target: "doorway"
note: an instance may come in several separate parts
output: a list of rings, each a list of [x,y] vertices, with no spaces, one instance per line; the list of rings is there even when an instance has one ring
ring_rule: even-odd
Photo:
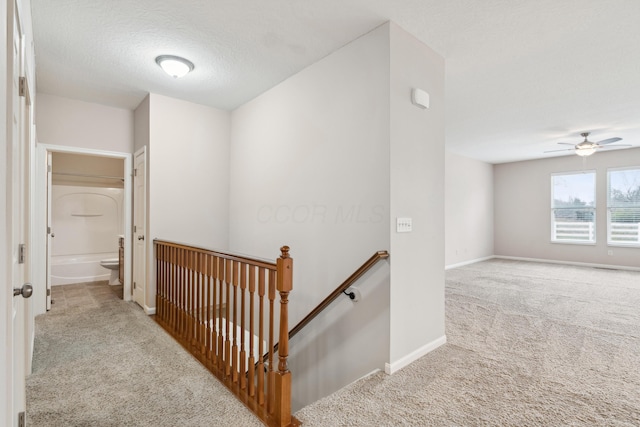
[[[100,280],[96,274],[109,278],[110,271],[100,265],[101,259],[119,259],[119,236],[122,236],[123,256],[123,267],[122,282],[124,300],[131,300],[131,235],[132,225],[131,154],[51,145],[39,144],[37,150],[36,181],[41,184],[37,188],[46,190],[37,195],[38,204],[37,215],[45,220],[38,227],[42,232],[36,232],[39,242],[35,246],[39,252],[39,265],[47,268],[38,269],[42,276],[39,283],[46,283],[46,288],[34,290],[35,314],[43,313],[51,308],[51,287],[60,284]],[[59,232],[54,226],[56,213],[65,219],[57,225]],[[73,225],[81,227],[73,236]],[[96,228],[90,227],[98,223],[103,224]],[[56,200],[63,201],[55,207]],[[59,186],[56,193],[55,185]]]

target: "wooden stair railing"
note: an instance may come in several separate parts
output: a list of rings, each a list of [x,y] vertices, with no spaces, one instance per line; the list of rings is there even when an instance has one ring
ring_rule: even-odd
[[[377,251],[364,263],[317,306],[288,332],[288,339],[286,342],[288,351],[288,341],[294,336],[316,317],[328,306],[358,280],[363,275],[379,261],[389,257],[389,253],[386,251]],[[280,343],[276,343],[274,347],[274,351],[278,351]],[[268,352],[263,356],[263,360],[267,360],[268,356]],[[352,299],[351,295],[347,294]],[[280,342],[285,342],[281,340]]]
[[[299,426],[300,422],[291,415],[291,374],[287,367],[288,347],[288,295],[292,288],[292,275],[293,261],[289,256],[289,248],[284,246],[276,263],[154,239],[156,255],[156,284],[157,288],[155,320],[207,368],[266,425],[280,427]],[[280,348],[278,355],[277,372],[274,368],[275,342],[274,332],[278,329]],[[276,292],[280,295],[279,315],[276,320]]]

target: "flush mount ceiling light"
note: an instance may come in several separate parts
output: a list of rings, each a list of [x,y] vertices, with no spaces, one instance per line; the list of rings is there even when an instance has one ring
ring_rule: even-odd
[[[194,69],[193,63],[183,58],[177,56],[169,55],[161,55],[156,58],[156,62],[166,73],[175,78],[179,78],[184,76]]]

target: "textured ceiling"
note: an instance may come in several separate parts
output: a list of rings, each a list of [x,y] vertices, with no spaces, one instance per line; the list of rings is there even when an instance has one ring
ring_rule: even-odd
[[[232,110],[380,24],[392,20],[442,55],[446,59],[447,148],[454,153],[494,163],[552,156],[542,152],[559,148],[555,142],[580,142],[579,132],[592,130],[592,141],[618,136],[628,143],[640,147],[640,0],[346,0],[55,0],[31,0],[36,48],[37,82],[38,91],[81,100],[132,109],[150,92]],[[190,59],[197,68],[179,81],[167,77],[153,61],[160,54],[176,54]]]

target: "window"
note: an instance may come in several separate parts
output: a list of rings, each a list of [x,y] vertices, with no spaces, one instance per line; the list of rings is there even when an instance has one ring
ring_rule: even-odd
[[[570,243],[595,243],[595,171],[564,174],[552,174],[551,179],[552,183],[551,218],[551,242]]]
[[[607,231],[608,245],[640,246],[640,168],[622,168],[608,170],[607,200]]]

